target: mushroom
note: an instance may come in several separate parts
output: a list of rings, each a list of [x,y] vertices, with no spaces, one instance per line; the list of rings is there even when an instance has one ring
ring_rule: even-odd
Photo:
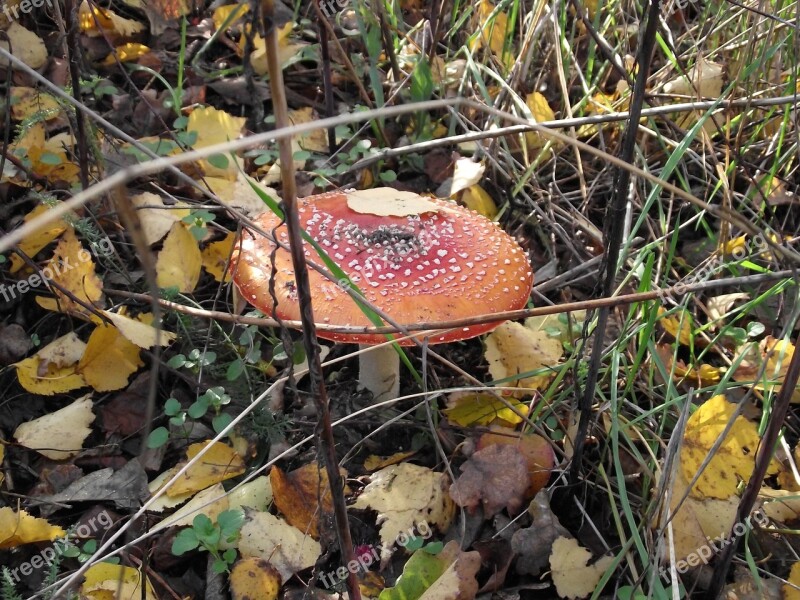
[[[330,192],[298,200],[300,224],[311,238],[337,263],[367,300],[400,325],[452,320],[525,307],[534,281],[527,257],[516,241],[490,220],[453,202],[427,198],[387,187],[362,191]],[[300,314],[290,253],[280,247],[274,254],[276,305],[268,292],[275,244],[266,237],[245,231],[233,259],[233,280],[245,299],[265,314],[288,320],[299,320]],[[312,269],[309,274],[315,322],[341,326],[369,326],[373,324],[343,288]],[[359,383],[378,399],[394,399],[399,392],[399,357],[390,344],[361,355]],[[468,339],[496,328],[502,321],[464,327],[431,336],[428,343],[441,343]],[[334,341],[373,345],[386,341],[385,335],[365,333],[346,334],[320,330],[317,336]],[[280,242],[288,244],[286,228],[271,210],[256,217],[255,222],[263,231],[272,232]],[[319,261],[318,253],[305,241],[305,254],[309,259]],[[412,345],[414,340],[404,339],[398,344]]]

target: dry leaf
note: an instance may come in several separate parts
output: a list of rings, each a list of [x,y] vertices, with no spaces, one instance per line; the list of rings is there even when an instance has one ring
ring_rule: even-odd
[[[58,237],[66,230],[67,226],[63,220],[59,219],[51,223],[42,226],[27,236],[18,245],[19,249],[30,257],[34,257],[45,247]],[[24,221],[28,223],[49,210],[48,205],[40,204],[35,207],[32,211],[25,216]],[[12,274],[17,272],[25,263],[18,255],[14,254],[11,257],[11,264],[10,271]]]
[[[549,481],[551,472],[555,465],[555,454],[549,442],[543,437],[533,434],[522,434],[513,430],[500,427],[492,427],[492,431],[484,434],[478,440],[477,449],[482,450],[494,444],[509,445],[514,447],[526,461],[528,476],[528,486],[525,493],[525,498],[533,498]]]
[[[466,207],[492,220],[497,216],[498,212],[497,206],[491,196],[480,185],[474,184],[463,192],[459,200]]]
[[[237,561],[230,573],[229,583],[231,590],[231,596],[233,600],[276,600],[281,584],[281,575],[265,559],[254,557],[248,557]]]
[[[512,322],[505,322],[487,336],[485,357],[489,364],[489,370],[494,380],[505,380],[521,374],[557,365],[563,353],[562,343],[558,340],[548,336],[546,332],[532,330],[518,323]],[[509,381],[503,381],[502,385],[523,387],[533,389],[544,389],[552,377],[551,372],[541,375],[529,376]]]
[[[14,437],[22,446],[35,450],[41,454],[55,460],[64,460],[78,454],[81,450],[85,439],[91,432],[89,425],[94,421],[95,416],[92,412],[92,403],[88,394],[61,409],[19,425],[14,433]]]
[[[164,242],[163,249],[158,255],[156,266],[158,286],[162,288],[177,287],[178,291],[184,293],[190,293],[195,289],[200,277],[202,258],[197,241],[194,237],[182,223],[176,222],[172,227]]]
[[[246,122],[246,117],[236,117],[224,111],[211,107],[193,109],[188,119],[187,132],[196,133],[197,137],[193,148],[198,149],[238,139]],[[206,175],[224,177],[234,181],[241,167],[242,161],[238,157],[234,160],[227,154],[228,166],[214,166],[206,160],[199,161]]]
[[[172,499],[177,501],[180,497],[182,503],[188,495],[192,498],[182,507],[150,529],[152,533],[174,526],[180,527],[191,526],[195,517],[199,514],[206,515],[211,521],[216,521],[218,515],[230,508],[229,501],[225,490],[220,482],[196,493],[190,492]],[[157,501],[153,504],[159,508],[158,512],[169,507],[167,501],[161,502]],[[165,480],[171,478],[178,469],[174,468],[165,473]],[[159,499],[165,498],[166,494]]]
[[[17,512],[9,507],[1,507],[0,512],[0,549],[14,548],[21,545],[38,542],[52,541],[67,534],[61,527],[52,525],[47,520],[31,516],[24,509]]]
[[[689,71],[686,76],[680,76],[664,85],[664,93],[670,94],[705,97],[715,99],[719,97],[722,91],[723,79],[723,65],[705,60],[702,56],[698,56],[697,62]]]
[[[789,340],[775,338],[768,336],[760,342],[757,349],[753,343],[749,343],[740,348],[733,363],[738,365],[732,377],[736,381],[756,382],[753,387],[766,393],[773,393],[783,384],[795,347]],[[791,402],[800,404],[800,385],[792,394]],[[756,378],[763,367],[763,373],[757,381]]]
[[[49,121],[59,116],[61,111],[61,107],[55,97],[49,94],[41,92],[35,88],[20,86],[11,87],[10,95],[11,115],[13,120],[20,121],[36,116]],[[49,227],[54,226],[50,223]]]
[[[35,33],[25,28],[17,22],[12,22],[5,34],[9,39],[0,39],[0,47],[9,52],[9,42],[12,50],[11,54],[20,60],[32,69],[36,70],[42,67],[47,62],[48,52],[42,39]],[[0,68],[6,69],[10,63],[5,59],[0,57]]]
[[[512,549],[517,556],[516,569],[519,574],[538,576],[544,568],[548,566],[553,542],[560,537],[566,537],[570,534],[561,524],[551,510],[549,497],[545,491],[540,491],[530,503],[528,510],[533,518],[533,526],[517,530],[513,535],[511,542]]]
[[[432,212],[439,212],[443,208],[430,200],[412,192],[407,192],[384,187],[365,190],[347,192],[347,206],[355,212],[363,214],[371,214],[379,216],[406,216],[417,215]]]
[[[470,552],[461,551],[458,544],[455,540],[450,540],[437,558],[446,563],[452,560],[449,565],[444,571],[422,594],[418,600],[472,600],[476,597],[478,590],[478,584],[476,576],[481,566],[481,557],[479,553],[474,551]]]
[[[133,62],[145,55],[151,52],[150,48],[142,44],[130,42],[116,47],[113,52],[106,57],[103,62],[104,65],[115,65],[118,61],[122,63]]]
[[[235,181],[220,177],[207,177],[203,179],[210,189],[220,200],[226,206],[242,211],[245,215],[254,216],[269,210],[267,206],[251,186],[251,181],[271,198],[279,203],[281,199],[274,189],[249,177],[242,172],[238,172]]]
[[[86,350],[78,365],[78,371],[86,381],[90,385],[97,391],[112,391],[124,388],[128,383],[130,376],[138,370],[145,363],[141,360],[139,347],[129,341],[114,327],[110,325],[98,325],[93,331],[88,340]]]
[[[800,561],[793,563],[786,583],[783,584],[781,590],[783,600],[800,600]]]
[[[147,577],[136,568],[104,562],[100,562],[91,566],[84,575],[84,581],[80,589],[82,598],[94,600],[157,600],[155,593]]]
[[[615,558],[608,556],[604,556],[591,565],[587,565],[592,557],[590,552],[580,546],[576,540],[571,538],[561,537],[554,541],[550,558],[551,574],[558,595],[563,598],[582,598],[592,593],[605,572],[613,562]]]
[[[289,524],[309,534],[315,539],[320,539],[320,520],[333,521],[333,504],[327,472],[317,462],[305,465],[287,474],[275,465],[270,472],[270,479],[274,500],[278,509],[284,516]],[[340,469],[342,477],[346,479],[347,473],[344,469]]]
[[[270,513],[245,509],[245,521],[240,533],[238,548],[243,557],[258,557],[264,559],[277,570],[284,582],[297,572],[313,567],[322,551],[320,544],[309,536]]]
[[[268,506],[272,503],[273,497],[272,485],[268,476],[260,476],[243,484],[239,485],[227,494],[230,509],[239,508],[250,508],[256,510],[267,510]]]
[[[721,445],[715,451],[692,490],[692,496],[699,498],[707,497],[725,499],[735,495],[739,480],[748,481],[753,471],[755,458],[761,439],[754,424],[741,416],[737,416]],[[719,395],[708,400],[693,413],[688,419],[680,454],[680,458],[683,475],[690,482],[700,470],[700,466],[708,456],[718,437],[724,430],[736,410],[736,406],[726,400],[725,396]],[[769,475],[778,474],[781,465],[773,459],[768,470]]]
[[[81,31],[90,37],[98,37],[109,34],[123,38],[127,38],[144,30],[145,26],[139,22],[121,17],[111,10],[102,8],[96,5],[90,5],[87,0],[83,0],[79,9],[79,20]]]
[[[555,114],[543,94],[537,92],[533,92],[526,97],[526,105],[530,109],[534,123],[538,123],[555,120]],[[528,150],[532,152],[541,149],[549,139],[538,132],[534,131],[525,133],[525,139]],[[554,141],[555,146],[560,142]]]
[[[497,59],[502,62],[508,24],[507,23],[508,17],[504,11],[496,11],[495,5],[489,0],[479,0],[475,13],[477,21],[473,29],[481,32],[470,42],[470,51],[475,52],[483,47],[489,47]],[[511,60],[510,56],[506,58]]]
[[[136,209],[139,217],[147,244],[151,245],[161,240],[170,230],[174,224],[190,214],[190,210],[186,208],[167,207],[160,196],[149,192],[145,192],[131,197],[131,202]],[[181,204],[181,207],[189,205]]]
[[[479,183],[485,171],[485,164],[473,161],[472,158],[462,157],[455,161],[454,172],[450,192],[451,197],[455,197],[458,193],[471,187]]]
[[[493,516],[506,507],[511,515],[516,514],[523,503],[523,498],[529,482],[526,460],[515,446],[494,444],[475,452],[466,463],[461,466],[461,474],[450,488],[450,497],[460,506],[473,510],[481,503],[486,518]]]
[[[220,442],[214,442],[211,449],[207,452],[184,473],[167,491],[168,496],[173,497],[201,490],[212,485],[239,475],[244,472],[244,465],[240,456],[230,447]],[[213,443],[209,441],[190,445],[187,451],[187,460],[179,464],[177,468],[182,468],[185,464],[196,456],[208,445]]]
[[[206,271],[213,276],[216,281],[227,283],[230,279],[231,275],[227,269],[236,237],[235,233],[229,232],[224,239],[211,243],[201,252],[202,264]]]
[[[113,313],[105,310],[101,313],[112,322],[120,334],[140,348],[151,348],[158,342],[160,346],[166,346],[176,339],[176,334],[162,330],[159,332],[156,328],[149,324],[136,319],[131,318],[119,313]]]
[[[15,364],[19,382],[29,392],[44,395],[50,395],[68,392],[89,385],[77,371],[77,364],[85,350],[86,346],[73,332],[60,337],[43,348],[36,354]]]
[[[521,423],[529,411],[527,404],[513,398],[501,399],[493,394],[464,391],[451,393],[447,398],[447,408],[443,411],[448,420],[463,427],[468,427],[477,425],[500,424],[506,424],[515,425]]]
[[[441,532],[445,532],[450,525],[455,513],[455,507],[447,491],[448,479],[446,474],[438,473],[426,468],[408,463],[403,463],[379,470],[370,477],[370,482],[364,489],[352,507],[356,509],[372,509],[378,513],[377,523],[381,526],[380,533],[382,543],[381,554],[383,562],[389,559],[393,551],[392,547],[400,534],[412,530],[417,524],[425,522],[432,527],[438,527]],[[395,490],[402,490],[403,494],[398,494]]]

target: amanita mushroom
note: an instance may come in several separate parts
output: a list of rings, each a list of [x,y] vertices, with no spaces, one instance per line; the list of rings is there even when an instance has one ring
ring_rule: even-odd
[[[522,248],[496,224],[475,212],[448,201],[427,198],[387,187],[362,191],[322,193],[297,201],[301,226],[345,272],[366,298],[400,325],[451,320],[525,307],[531,291],[534,276]],[[275,253],[275,306],[268,290],[272,270],[270,258],[275,246],[268,238],[246,231],[234,257],[233,279],[244,298],[265,314],[293,321],[301,318],[290,254],[281,248]],[[309,273],[315,322],[343,326],[368,326],[373,325],[347,292],[312,269]],[[399,358],[390,345],[361,354],[359,382],[378,399],[396,398],[399,390]],[[464,340],[492,330],[503,321],[466,327],[429,337],[429,344]],[[319,338],[371,346],[387,340],[380,334],[347,334],[318,330]],[[279,241],[289,244],[286,228],[271,210],[254,219],[265,232],[273,232]],[[322,263],[315,249],[305,242],[305,255],[311,260]],[[414,341],[406,339],[400,345],[412,345]]]

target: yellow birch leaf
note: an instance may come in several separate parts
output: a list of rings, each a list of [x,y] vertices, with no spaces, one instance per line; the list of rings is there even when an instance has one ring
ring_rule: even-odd
[[[781,591],[783,600],[800,600],[800,561],[793,563],[786,583],[783,584]]]
[[[212,485],[239,475],[244,472],[244,464],[241,457],[229,446],[220,442],[214,442],[211,448],[172,485],[167,490],[167,496],[173,497],[202,490]],[[187,460],[177,466],[180,468],[196,456],[212,441],[192,444],[187,450]]]
[[[498,212],[497,206],[491,196],[486,192],[482,186],[475,184],[466,189],[461,195],[460,202],[470,209],[475,211],[489,219],[493,219],[497,216]]]
[[[232,13],[236,12],[236,14],[228,25],[229,28],[234,26],[241,22],[244,16],[248,11],[250,7],[246,4],[241,4],[237,3],[228,5],[220,6],[215,9],[212,18],[216,30],[220,30]]]
[[[142,572],[135,568],[106,562],[100,562],[91,566],[84,575],[84,581],[80,589],[82,598],[88,598],[94,600],[156,600],[157,598],[148,578]]]
[[[41,37],[16,22],[12,22],[6,31],[4,39],[0,40],[0,46],[31,68],[36,70],[43,66],[46,62],[48,57],[48,52],[44,42]],[[3,58],[0,58],[0,65],[3,69],[7,68],[10,63]],[[4,3],[3,7],[7,9],[9,7]]]
[[[507,321],[494,330],[486,339],[485,357],[489,364],[489,370],[494,380],[505,380],[520,374],[539,370],[556,365],[563,355],[563,348],[560,341],[551,337],[544,331],[534,331],[518,323]],[[550,372],[542,374],[526,376],[505,381],[502,385],[523,387],[531,389],[543,389],[553,376]]]
[[[685,309],[680,309],[672,315],[668,316],[661,316],[666,314],[666,310],[662,308],[658,308],[658,313],[661,318],[661,324],[664,330],[683,345],[690,345],[693,339],[692,332],[694,328],[694,322],[690,313]]]
[[[104,65],[115,65],[118,61],[122,63],[132,62],[151,52],[150,48],[142,44],[130,42],[116,47],[113,52],[106,57],[103,62]]]
[[[194,109],[188,118],[187,132],[196,133],[197,137],[193,149],[198,149],[230,141],[239,138],[247,118],[235,117],[227,112],[211,107]],[[237,164],[232,161],[230,155],[226,154],[228,164],[223,167],[217,167],[204,160],[199,161],[206,175],[225,177],[231,180],[235,180],[242,159],[236,159]]]
[[[20,121],[40,114],[47,121],[51,120],[59,116],[61,108],[57,100],[52,95],[41,92],[35,88],[20,86],[11,87],[10,97],[11,115],[13,120]]]
[[[140,348],[150,348],[156,344],[157,338],[160,346],[167,346],[176,338],[176,334],[162,330],[159,333],[156,328],[149,324],[126,316],[122,314],[105,311],[101,311],[114,325],[123,336]]]
[[[194,290],[199,280],[202,261],[202,257],[196,238],[178,221],[172,227],[164,242],[162,251],[158,255],[156,267],[158,286],[162,288],[175,287],[182,293],[189,293]]]
[[[308,44],[300,43],[290,41],[289,35],[293,28],[292,22],[288,22],[285,26],[278,29],[278,62],[284,69],[289,62],[297,56],[302,48]],[[268,68],[265,39],[257,32],[253,37],[253,51],[250,57],[251,64],[255,72],[259,75],[268,75]],[[246,36],[242,35],[240,39],[240,47],[243,53]]]
[[[95,267],[91,253],[85,250],[76,236],[73,229],[69,228],[60,241],[55,250],[53,257],[42,270],[46,277],[59,284],[75,297],[87,305],[102,306],[102,283],[95,272]],[[73,300],[57,289],[53,288],[56,299],[36,297],[37,304],[49,310],[60,311],[80,315],[88,315],[92,314],[88,309]]]
[[[59,236],[66,230],[67,226],[63,220],[59,220],[42,226],[26,237],[18,245],[19,249],[30,257],[34,257],[45,247]],[[49,210],[48,206],[41,204],[36,207],[23,218],[26,224]],[[16,273],[25,263],[18,255],[13,254],[11,257],[10,273]]]
[[[151,245],[161,240],[170,230],[174,224],[190,214],[190,210],[186,204],[181,203],[179,208],[165,205],[161,197],[148,191],[131,197],[131,202],[137,210],[147,244]]]
[[[544,95],[538,92],[533,92],[526,97],[526,104],[530,110],[533,118],[533,123],[538,123],[555,120],[555,115]],[[535,151],[541,149],[549,139],[534,131],[525,134],[526,145],[530,151]]]
[[[447,401],[447,408],[443,411],[450,421],[464,427],[479,425],[486,425],[500,421],[514,425],[519,424],[523,419],[518,413],[528,415],[528,406],[513,398],[509,398],[504,402],[493,395],[489,394],[469,392],[456,392],[449,395]],[[511,409],[508,405],[513,406],[517,412]]]
[[[90,6],[87,0],[83,0],[79,9],[79,24],[82,32],[91,37],[99,37],[105,34],[115,34],[121,37],[129,37],[144,30],[145,25],[139,22],[121,17],[109,9],[105,9],[95,5]]]
[[[217,282],[228,282],[230,279],[230,274],[226,270],[236,237],[235,233],[231,232],[223,239],[209,244],[202,252],[202,265],[214,278]]]
[[[714,453],[692,489],[692,495],[697,498],[713,498],[726,499],[735,494],[740,481],[748,481],[754,468],[755,457],[761,441],[756,425],[741,416],[737,416],[721,444]],[[691,481],[700,470],[700,466],[707,458],[718,438],[733,417],[737,407],[726,400],[725,396],[717,395],[704,403],[688,419],[680,454],[682,472],[687,481]],[[776,475],[780,470],[780,464],[773,458],[768,470],[768,475]]]
[[[50,139],[46,139],[45,124],[39,122],[26,129],[16,141],[12,150],[13,154],[29,164],[31,172],[52,182],[74,183],[78,181],[80,169],[77,165],[69,160],[64,148],[65,142],[68,147],[74,146],[74,139],[70,136],[63,134],[59,134]],[[28,185],[25,181],[14,181],[20,185]]]
[[[257,557],[246,557],[236,562],[231,572],[229,583],[231,590],[231,596],[233,600],[276,600],[281,586],[281,574],[265,560]]]
[[[229,498],[222,484],[218,483],[196,493],[192,492],[178,496],[172,500],[181,500],[177,503],[185,502],[186,498],[191,498],[188,502],[149,530],[153,533],[174,526],[191,526],[195,517],[200,514],[204,515],[214,522],[222,511],[223,512],[230,508]],[[161,512],[169,506],[169,499],[164,494],[156,502],[157,512]],[[165,479],[171,479],[180,466],[165,473]]]
[[[43,395],[50,395],[67,392],[87,386],[86,380],[77,372],[77,364],[85,350],[86,346],[74,333],[69,333],[55,340],[40,350],[34,355],[15,364],[20,385],[30,392]]]
[[[592,557],[591,553],[583,547],[573,538],[559,537],[553,543],[550,558],[551,573],[558,595],[563,598],[584,598],[592,593],[606,570],[613,563],[614,558],[610,556],[604,556],[592,564],[588,564]]]
[[[297,140],[300,147],[304,150],[320,153],[327,153],[328,149],[327,132],[321,128],[316,130],[298,135]],[[312,107],[305,107],[295,110],[290,110],[288,115],[289,119],[293,125],[298,125],[319,120],[319,117]]]
[[[504,11],[499,11],[495,12],[495,5],[489,0],[479,0],[477,7],[476,13],[480,34],[474,38],[470,44],[470,51],[475,52],[481,48],[488,46],[498,60],[502,62],[508,24],[507,22],[508,18]]]
[[[25,544],[37,542],[52,541],[67,534],[61,527],[50,524],[47,520],[31,516],[24,509],[17,512],[9,507],[1,507],[0,512],[0,549],[13,548]]]
[[[53,460],[65,460],[78,454],[81,450],[85,439],[91,432],[89,425],[96,419],[92,411],[92,404],[89,394],[61,409],[24,423],[20,424],[14,432],[14,437],[22,446],[32,449]]]
[[[140,357],[140,348],[124,337],[116,327],[102,324],[97,326],[89,337],[86,350],[79,363],[78,371],[95,390],[103,392],[121,389],[128,384],[129,377],[139,369],[144,364]]]

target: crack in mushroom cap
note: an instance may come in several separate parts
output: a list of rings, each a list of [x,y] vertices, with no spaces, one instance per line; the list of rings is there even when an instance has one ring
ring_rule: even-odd
[[[479,214],[449,201],[429,199],[439,209],[406,216],[378,216],[352,210],[347,204],[347,192],[330,192],[298,200],[300,224],[350,278],[368,300],[401,325],[452,320],[522,308],[529,298],[533,282],[533,275],[527,257],[517,242],[497,225]],[[269,239],[254,232],[245,231],[232,259],[233,280],[245,299],[265,314],[289,320],[300,320],[300,315],[294,273],[289,252],[279,248],[275,255],[275,292],[279,303],[275,307],[269,293],[269,280],[272,272],[271,255],[275,247]],[[340,326],[373,326],[351,297],[336,283],[309,268],[309,276],[315,322]],[[462,340],[490,331],[502,322],[494,322],[462,328],[429,338],[431,343]],[[269,211],[254,218],[257,226],[288,245],[287,229],[275,214]],[[377,334],[350,334],[318,331],[319,337],[341,342],[372,344],[386,341],[385,335]],[[323,264],[316,251],[304,241],[306,259]],[[412,340],[404,340],[401,344],[410,345]]]

